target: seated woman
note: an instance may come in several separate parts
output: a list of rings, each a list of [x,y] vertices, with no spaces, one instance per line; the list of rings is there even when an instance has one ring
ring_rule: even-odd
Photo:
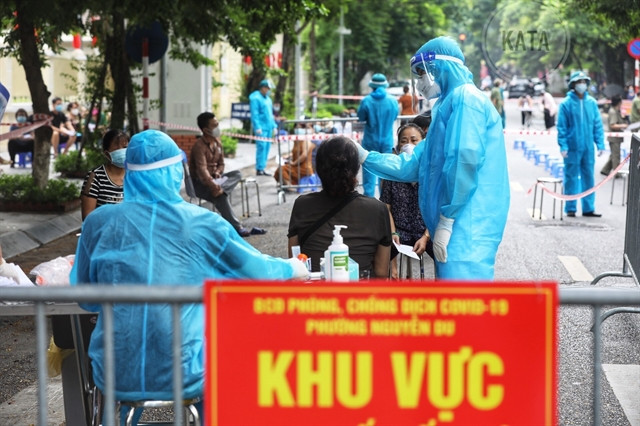
[[[426,252],[433,258],[432,242],[421,215],[418,202],[418,182],[411,183],[382,180],[380,201],[384,202],[387,206],[391,215],[391,225],[393,240],[397,243],[412,246],[415,253],[419,256]],[[396,150],[397,154],[406,153],[406,155],[412,155],[414,147],[425,138],[425,134],[416,123],[408,123],[398,129],[398,142]],[[398,278],[396,255],[397,251],[394,246],[391,251],[392,258],[391,271],[392,278]]]
[[[119,203],[123,200],[124,161],[127,147],[129,142],[129,138],[127,134],[118,130],[109,130],[103,137],[102,143],[103,147],[103,153],[108,162],[96,168],[87,174],[81,192],[81,205],[82,221],[90,213],[98,207],[105,204],[114,204]]]
[[[345,243],[349,248],[350,257],[358,263],[361,273],[370,272],[371,277],[388,278],[391,238],[391,232],[389,214],[385,205],[378,200],[361,195],[355,189],[358,183],[357,176],[359,169],[358,150],[354,142],[344,136],[337,136],[322,143],[318,149],[316,160],[317,172],[322,183],[322,191],[303,195],[297,198],[292,209],[288,232],[290,257],[293,246],[300,245],[301,251],[312,259],[312,271],[320,271],[319,264],[324,252],[332,242],[334,225],[347,225],[341,233]]]
[[[282,185],[298,185],[301,177],[310,176],[314,173],[312,162],[312,152],[315,147],[306,137],[302,137],[295,140],[291,154],[288,156],[283,156],[284,164],[279,167],[274,174],[274,178],[279,183],[282,174]],[[307,130],[303,127],[297,127],[295,130],[296,135],[305,135]]]
[[[33,159],[34,143],[33,135],[30,133],[26,133],[20,137],[8,140],[8,148],[11,165],[10,167],[15,167],[15,155],[21,153],[31,153]],[[33,123],[29,122],[27,111],[21,108],[16,111],[15,115],[17,123],[10,126],[10,131],[16,130],[22,127],[32,124]]]

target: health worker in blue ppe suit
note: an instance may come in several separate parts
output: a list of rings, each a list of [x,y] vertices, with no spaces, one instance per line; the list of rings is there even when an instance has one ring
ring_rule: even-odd
[[[576,71],[571,74],[569,84],[569,91],[559,107],[557,125],[557,139],[564,162],[564,193],[569,196],[586,191],[594,186],[595,146],[597,146],[599,157],[604,151],[605,147],[602,121],[597,103],[588,93],[587,88],[591,80],[584,71]],[[582,215],[588,217],[599,217],[602,215],[595,212],[595,192],[581,198]],[[568,217],[575,217],[577,208],[577,200],[567,200],[565,204],[565,211]]]
[[[271,82],[267,79],[260,81],[258,89],[251,93],[249,97],[251,120],[254,135],[267,139],[271,139],[274,135],[277,124],[273,115],[273,106],[272,101],[269,95],[271,87]],[[256,140],[256,175],[270,176],[265,170],[271,145],[270,140]]]
[[[510,196],[505,147],[501,117],[488,98],[473,83],[472,74],[464,64],[464,57],[457,43],[450,38],[438,37],[424,44],[411,60],[411,70],[418,77],[417,88],[425,99],[439,98],[432,108],[432,120],[426,140],[416,146],[412,154],[389,155],[360,150],[363,167],[385,179],[407,182],[419,181],[419,204],[422,216],[433,240],[437,279],[468,279],[493,280],[496,253],[502,238],[507,218]]]
[[[393,126],[398,114],[398,103],[397,99],[386,92],[386,89],[389,85],[386,78],[383,74],[377,73],[372,76],[368,86],[374,90],[363,99],[358,109],[357,113],[359,120],[365,122],[362,145],[366,150],[384,153],[392,153],[394,142]],[[375,194],[375,189],[378,184],[378,176],[363,169],[363,189],[366,196],[373,197]]]
[[[182,153],[170,136],[155,130],[148,130],[131,137],[126,154],[123,203],[106,205],[92,212],[84,221],[70,278],[72,285],[103,285],[107,294],[109,286],[130,284],[139,286],[142,293],[145,287],[171,285],[202,286],[205,278],[234,279],[240,278],[284,280],[309,275],[304,264],[297,259],[279,259],[262,254],[246,242],[225,219],[209,210],[184,201],[179,193],[183,177]],[[167,304],[115,304],[113,308],[114,323],[115,379],[115,396],[117,400],[173,400],[171,342],[172,318],[171,307]],[[183,386],[184,399],[203,395],[204,369],[204,318],[202,304],[189,304],[181,307]],[[104,368],[103,315],[99,315],[89,346],[95,384],[104,392]],[[92,312],[101,312],[101,304],[82,303],[81,307]]]

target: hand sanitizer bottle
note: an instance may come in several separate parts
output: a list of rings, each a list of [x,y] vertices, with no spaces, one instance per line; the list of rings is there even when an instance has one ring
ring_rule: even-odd
[[[349,247],[343,243],[343,239],[340,233],[342,228],[347,228],[347,226],[341,225],[335,225],[333,233],[334,237],[332,243],[325,252],[325,270],[326,280],[335,281],[349,281]]]

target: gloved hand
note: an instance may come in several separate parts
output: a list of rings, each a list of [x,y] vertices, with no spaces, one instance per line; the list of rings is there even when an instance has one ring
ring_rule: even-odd
[[[561,151],[561,156],[564,158],[568,158],[568,151]]]
[[[365,150],[361,145],[360,143],[354,142],[358,149],[359,160],[359,164],[362,165],[365,161],[368,155],[369,155],[369,151]]]
[[[435,235],[433,239],[433,249],[436,260],[442,263],[447,263],[447,247],[451,236],[454,219],[447,218],[440,214],[440,219],[436,229]]]
[[[604,150],[598,150],[598,157],[602,156],[604,154]]]
[[[293,274],[292,279],[300,279],[304,280],[308,279],[309,275],[309,271],[306,266],[303,262],[296,258],[290,258],[286,260],[290,263],[293,270]]]

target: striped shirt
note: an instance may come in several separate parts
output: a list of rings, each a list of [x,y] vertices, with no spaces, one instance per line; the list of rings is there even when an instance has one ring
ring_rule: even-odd
[[[81,191],[82,195],[97,199],[97,207],[106,204],[116,204],[122,202],[123,198],[123,186],[115,184],[109,177],[103,164],[87,174]]]

